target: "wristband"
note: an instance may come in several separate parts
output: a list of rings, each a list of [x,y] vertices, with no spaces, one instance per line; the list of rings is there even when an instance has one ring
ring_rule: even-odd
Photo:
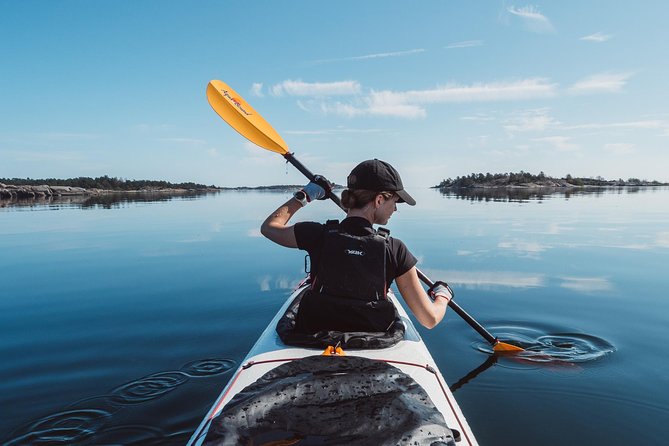
[[[307,205],[308,201],[308,199],[307,194],[302,190],[298,190],[300,191],[295,192],[293,196],[301,205],[303,207]]]
[[[436,294],[434,295],[434,299],[435,301],[437,297],[441,297],[446,299],[447,300],[447,304],[451,301],[452,297],[453,296],[448,296],[444,294]]]

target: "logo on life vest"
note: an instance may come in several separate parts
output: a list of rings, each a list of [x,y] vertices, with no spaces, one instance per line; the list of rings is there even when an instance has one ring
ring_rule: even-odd
[[[243,108],[243,107],[239,99],[233,97],[229,94],[227,90],[221,90],[221,91],[226,98],[231,102],[242,112],[246,115],[249,116],[253,114],[248,112]]]
[[[345,249],[346,254],[351,255],[360,256],[364,256],[365,254],[365,252],[361,250]]]

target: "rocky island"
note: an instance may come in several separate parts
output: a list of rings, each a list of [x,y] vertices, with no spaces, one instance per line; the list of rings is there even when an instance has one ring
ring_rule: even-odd
[[[569,174],[562,178],[554,178],[546,175],[541,171],[537,176],[523,171],[517,173],[503,173],[493,174],[473,173],[467,176],[459,176],[455,179],[446,179],[432,188],[441,189],[480,188],[568,188],[594,187],[653,186],[665,186],[669,184],[656,181],[641,180],[635,178],[612,180],[608,180],[598,176],[594,178],[573,177]]]
[[[562,194],[567,198],[573,195],[591,193],[600,194],[610,190],[634,192],[644,187],[659,187],[669,185],[658,181],[641,180],[636,178],[609,180],[599,177],[592,178],[574,177],[568,174],[563,178],[554,178],[546,175],[542,172],[536,175],[521,171],[517,173],[486,174],[474,173],[454,179],[450,178],[433,187],[445,195],[454,196],[463,199],[481,201],[524,201],[532,199],[540,199],[555,194]]]
[[[103,204],[135,198],[142,200],[152,197],[154,198],[193,195],[215,192],[221,190],[214,186],[209,186],[193,183],[172,183],[164,181],[142,180],[126,180],[104,176],[95,178],[84,177],[69,179],[0,179],[0,207],[15,204],[50,203],[66,202],[71,203],[89,203]]]

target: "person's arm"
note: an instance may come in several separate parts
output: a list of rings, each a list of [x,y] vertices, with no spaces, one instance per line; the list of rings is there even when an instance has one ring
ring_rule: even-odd
[[[295,198],[292,198],[285,203],[268,216],[261,226],[261,233],[270,240],[285,247],[297,248],[297,243],[294,230],[294,225],[286,225],[290,219],[303,205]]]
[[[270,240],[282,246],[293,248],[298,248],[294,229],[294,225],[286,224],[297,211],[311,201],[325,198],[325,190],[321,185],[311,182],[302,189],[296,193],[294,197],[289,200],[267,217],[261,226],[261,233]],[[324,177],[316,176],[315,181],[323,181],[324,186],[330,184]]]
[[[415,266],[411,269],[396,278],[396,283],[401,295],[409,307],[420,324],[429,329],[435,327],[443,318],[451,298],[450,293],[436,291],[433,302],[422,286],[418,277]]]

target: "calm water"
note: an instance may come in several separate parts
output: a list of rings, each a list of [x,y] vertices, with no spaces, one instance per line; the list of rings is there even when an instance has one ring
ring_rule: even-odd
[[[258,225],[288,194],[284,193],[226,192],[205,197],[153,202],[129,202],[81,207],[77,203],[0,208],[0,440],[4,444],[184,444],[236,367],[303,274],[303,252],[277,247],[259,236]],[[401,207],[388,224],[393,235],[405,241],[430,277],[449,281],[460,304],[493,333],[531,347],[537,357],[492,361],[478,335],[450,311],[441,326],[422,333],[482,445],[663,445],[669,437],[669,390],[668,345],[669,309],[667,267],[669,263],[669,189],[664,189],[524,197],[516,200],[448,197],[433,190],[417,191],[418,207]],[[332,204],[320,202],[303,210],[298,218],[322,220],[340,216]]]

